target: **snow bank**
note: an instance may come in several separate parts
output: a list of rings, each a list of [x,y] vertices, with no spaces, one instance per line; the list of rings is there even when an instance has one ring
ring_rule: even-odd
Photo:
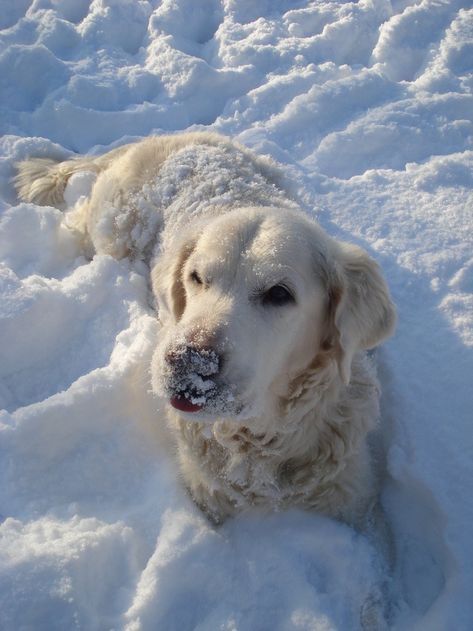
[[[390,629],[469,631],[473,626],[472,501],[473,247],[471,209],[473,205],[473,13],[468,0],[317,2],[226,0],[4,0],[0,20],[0,360],[0,628],[5,631],[140,630],[358,629],[364,604],[385,581]],[[387,471],[382,500],[392,527],[397,558],[392,577],[387,577],[376,546],[345,526],[316,515],[297,513],[246,516],[214,529],[191,503],[177,476],[159,402],[150,395],[148,363],[159,333],[142,266],[100,255],[87,262],[73,236],[60,225],[61,213],[57,209],[17,203],[10,181],[15,161],[30,155],[64,158],[76,151],[97,153],[146,134],[191,129],[219,130],[282,162],[305,204],[333,235],[359,243],[381,262],[400,312],[397,336],[378,353],[383,393],[383,435]],[[68,189],[69,204],[86,192],[91,177],[80,174]]]

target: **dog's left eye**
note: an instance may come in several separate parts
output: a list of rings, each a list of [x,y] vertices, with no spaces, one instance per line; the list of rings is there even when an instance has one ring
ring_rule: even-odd
[[[201,278],[196,270],[193,270],[190,275],[190,279],[194,284],[198,285],[202,285],[203,283],[202,278]]]
[[[263,305],[268,306],[283,306],[288,304],[295,303],[295,298],[291,293],[285,286],[281,285],[276,285],[265,291],[262,295],[262,299]]]

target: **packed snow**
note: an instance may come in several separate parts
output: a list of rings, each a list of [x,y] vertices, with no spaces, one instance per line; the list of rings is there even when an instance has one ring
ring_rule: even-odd
[[[361,628],[371,598],[384,598],[389,628],[400,631],[470,631],[473,627],[473,387],[473,10],[470,0],[160,0],[3,0],[0,15],[0,408],[0,630],[4,631],[157,631],[355,630]],[[244,515],[216,528],[196,509],[180,482],[164,422],[163,404],[150,393],[149,363],[159,333],[143,263],[98,256],[89,261],[71,232],[61,224],[62,209],[18,203],[11,181],[15,162],[28,156],[66,158],[78,152],[97,154],[145,135],[203,129],[221,132],[280,162],[304,205],[333,236],[361,244],[381,263],[400,313],[397,333],[376,355],[383,390],[381,432],[386,470],[381,499],[393,532],[395,567],[390,573],[375,540],[320,515],[297,512]],[[70,205],[90,189],[92,174],[76,174],[65,195]]]

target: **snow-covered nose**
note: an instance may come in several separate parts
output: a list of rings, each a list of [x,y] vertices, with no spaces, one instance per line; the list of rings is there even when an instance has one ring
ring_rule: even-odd
[[[175,373],[194,373],[200,377],[209,377],[218,373],[221,366],[221,356],[210,348],[202,348],[191,344],[168,349],[165,356],[165,360]]]
[[[214,397],[218,390],[217,384],[213,377],[219,372],[221,360],[218,354],[212,349],[198,347],[186,345],[168,350],[165,355],[165,360],[169,369],[167,390],[170,395],[170,402],[172,406],[181,411],[190,413],[199,411],[205,406],[210,398]]]

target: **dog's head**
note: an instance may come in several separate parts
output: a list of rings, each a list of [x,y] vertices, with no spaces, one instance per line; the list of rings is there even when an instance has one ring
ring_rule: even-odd
[[[375,346],[392,332],[395,314],[386,285],[375,262],[360,248],[334,241],[314,222],[301,213],[267,208],[243,208],[228,212],[191,228],[167,247],[152,269],[152,282],[162,324],[161,338],[152,362],[152,388],[188,417],[200,421],[213,421],[219,418],[249,419],[265,413],[277,413],[278,400],[287,395],[293,381],[301,376],[321,352],[332,354],[342,381],[349,383],[352,358],[357,350]]]

